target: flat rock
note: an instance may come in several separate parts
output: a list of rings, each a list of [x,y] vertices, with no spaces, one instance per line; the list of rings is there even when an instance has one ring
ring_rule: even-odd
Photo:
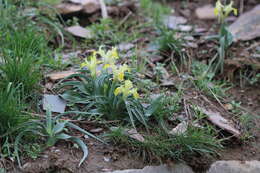
[[[206,20],[210,20],[215,19],[217,18],[214,13],[214,7],[210,4],[204,6],[203,7],[197,8],[195,12],[197,17],[200,19]]]
[[[260,161],[252,160],[254,161],[238,161],[232,160],[234,161],[218,161],[212,164],[210,168],[207,173],[260,173]]]
[[[68,14],[80,11],[83,9],[83,6],[79,4],[67,3],[63,3],[56,5],[56,7],[57,11],[61,14]]]
[[[179,29],[180,31],[187,32],[188,32],[192,30],[192,26],[188,25],[180,25],[176,28]]]
[[[75,71],[71,70],[69,71],[65,71],[53,73],[46,75],[46,77],[50,79],[50,80],[54,82],[58,80],[63,79],[71,75],[77,73]]]
[[[88,13],[86,14],[90,14],[94,13],[100,9],[101,7],[98,0],[84,0],[83,5],[82,3],[83,7],[83,12]]]
[[[179,16],[165,16],[163,19],[163,21],[164,25],[171,29],[179,29],[179,25],[187,23],[187,19],[183,17]]]
[[[86,29],[87,28],[84,28],[80,26],[73,26],[69,27],[66,27],[68,28],[64,29],[73,35],[77,37],[84,38],[90,38],[88,39],[92,38],[93,35],[91,31]]]
[[[127,51],[133,48],[135,45],[131,43],[121,43],[118,45],[118,49],[121,51]]]
[[[63,113],[64,113],[66,105],[66,101],[62,99],[57,95],[54,95],[44,94],[43,99],[43,108],[44,110],[48,110],[52,112]]]
[[[69,1],[61,3],[61,4],[56,5],[56,9],[57,9],[59,13],[64,14],[68,14],[76,12],[80,12],[80,11],[84,13],[91,14],[97,11],[101,8],[98,0],[69,0]]]
[[[192,169],[188,166],[184,164],[177,164],[171,167],[170,167],[166,165],[154,166],[148,166],[142,169],[133,169],[125,170],[110,172],[108,173],[193,173]]]
[[[257,5],[255,8],[250,11],[243,14],[232,24],[231,24],[228,29],[232,34],[234,38],[234,41],[242,40],[243,41],[255,39],[255,38],[260,37],[260,5]]]

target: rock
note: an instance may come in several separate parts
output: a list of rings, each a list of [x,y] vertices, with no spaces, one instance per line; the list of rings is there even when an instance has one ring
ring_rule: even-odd
[[[192,26],[188,25],[180,25],[177,27],[180,31],[184,32],[188,32],[192,30]]]
[[[207,20],[215,19],[217,18],[214,13],[214,7],[210,4],[204,6],[203,7],[197,8],[195,12],[197,17],[200,19]]]
[[[103,131],[103,128],[97,128],[95,129],[91,129],[90,132],[95,133],[99,133]]]
[[[66,101],[60,98],[59,96],[55,95],[44,94],[43,99],[43,108],[44,110],[48,110],[52,112],[63,113],[64,113],[66,105]]]
[[[93,35],[91,31],[86,29],[87,28],[80,27],[82,26],[72,26],[70,27],[66,27],[68,28],[64,29],[73,35],[81,38],[87,38],[89,39],[93,37]]]
[[[145,168],[141,169],[133,169],[125,170],[110,172],[108,173],[193,173],[192,169],[188,166],[184,164],[177,164],[171,167],[170,167],[166,165],[154,166],[146,166]]]
[[[254,161],[236,161],[232,160],[234,161],[218,161],[212,164],[210,168],[207,173],[260,173],[260,161],[252,160]]]
[[[82,2],[83,8],[83,12],[88,13],[86,14],[91,14],[99,10],[101,7],[98,0],[80,0],[85,2]]]
[[[56,8],[59,13],[64,15],[67,14],[81,11],[83,8],[83,6],[78,4],[68,3],[60,3],[62,4],[58,4],[56,7]]]
[[[219,112],[214,112],[210,110],[207,110],[203,108],[200,108],[200,109],[203,113],[207,115],[207,117],[210,122],[224,130],[225,130],[234,135],[237,137],[239,137],[241,135],[240,131],[235,128],[231,121],[229,121],[223,117],[221,116]]]
[[[98,0],[68,0],[70,1],[66,2],[56,5],[56,7],[59,13],[64,14],[68,14],[76,12],[80,12],[81,11],[88,14],[91,14],[99,10],[100,9],[100,5]]]
[[[163,18],[163,22],[168,28],[173,29],[179,29],[178,25],[187,23],[187,19],[183,17],[179,16],[166,16]]]
[[[133,48],[135,45],[131,43],[121,43],[117,46],[120,51],[127,51]]]
[[[257,5],[255,8],[250,11],[243,14],[232,24],[231,24],[228,29],[232,34],[234,38],[234,41],[242,40],[243,41],[255,39],[255,38],[260,37],[260,5]]]
[[[71,75],[77,73],[75,71],[71,70],[69,71],[65,71],[53,73],[46,75],[46,77],[50,79],[50,80],[54,82],[58,80],[63,79]]]

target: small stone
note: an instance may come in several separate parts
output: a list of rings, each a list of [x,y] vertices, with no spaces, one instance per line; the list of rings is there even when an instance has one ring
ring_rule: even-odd
[[[73,35],[81,38],[89,38],[87,39],[93,38],[93,35],[91,31],[87,29],[80,26],[72,26],[70,27],[66,27],[68,28],[64,29]]]
[[[215,19],[217,18],[214,13],[214,7],[210,4],[204,6],[203,7],[197,8],[195,12],[198,18],[201,19],[208,20]]]
[[[166,16],[163,18],[163,22],[168,28],[173,29],[178,29],[178,25],[187,23],[187,19],[183,17],[179,16]]]
[[[182,38],[188,41],[194,41],[196,39],[192,36],[185,36]]]
[[[103,157],[104,161],[106,162],[110,162],[111,160],[111,158],[109,157]]]
[[[187,42],[187,44],[186,42],[184,46],[187,47],[194,48],[198,48],[198,44],[197,44],[193,42]]]
[[[192,26],[188,25],[180,25],[177,27],[180,31],[184,32],[188,32],[192,30]]]
[[[133,48],[134,46],[134,44],[130,43],[122,43],[117,46],[120,52],[121,51],[127,51]]]
[[[232,104],[231,104],[227,103],[229,104],[224,104],[225,109],[229,111],[233,109],[233,108]]]
[[[260,173],[260,161],[252,160],[254,161],[240,161],[233,160],[229,161],[218,161],[212,164],[210,168],[207,173]]]
[[[95,129],[91,129],[90,132],[95,133],[99,133],[103,131],[103,128],[97,128]]]
[[[202,33],[207,31],[207,29],[203,28],[196,28],[193,30],[197,33]]]

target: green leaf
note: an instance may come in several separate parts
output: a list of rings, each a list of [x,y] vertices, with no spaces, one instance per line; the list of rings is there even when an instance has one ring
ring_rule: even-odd
[[[50,110],[47,110],[46,113],[46,125],[45,129],[46,127],[46,132],[50,135],[52,135],[52,128],[53,124],[52,119],[52,114]]]
[[[78,92],[70,90],[71,91],[68,91],[64,92],[61,96],[63,99],[73,103],[78,103],[87,104],[91,102],[91,98],[89,97],[86,96],[88,95],[83,96],[78,93]]]
[[[59,123],[58,123],[54,126],[53,130],[52,130],[54,135],[55,135],[63,131],[67,122],[67,121]]]
[[[104,141],[92,134],[88,132],[76,125],[72,123],[68,122],[67,125],[69,127],[77,130],[95,139],[103,143],[106,143]]]
[[[87,157],[88,155],[88,149],[86,145],[83,141],[78,138],[74,137],[70,137],[72,138],[68,139],[78,144],[81,148],[83,152],[83,156],[79,164],[79,167]]]
[[[71,136],[64,133],[62,133],[55,136],[57,139],[67,140],[71,138]]]

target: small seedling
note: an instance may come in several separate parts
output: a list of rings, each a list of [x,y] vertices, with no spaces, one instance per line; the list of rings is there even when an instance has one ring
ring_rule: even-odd
[[[46,146],[49,147],[53,146],[60,140],[66,140],[74,142],[78,144],[84,153],[79,165],[80,166],[87,157],[88,155],[88,149],[86,145],[81,139],[77,137],[71,136],[67,134],[68,128],[71,128],[79,131],[85,135],[92,137],[102,142],[104,142],[90,133],[81,128],[74,124],[66,120],[61,120],[61,115],[57,116],[53,118],[51,112],[47,110],[46,117],[43,121],[41,120],[32,120],[25,123],[18,129],[18,135],[16,136],[14,145],[15,153],[19,165],[21,168],[21,163],[19,155],[19,145],[23,137],[29,134],[29,135],[33,135],[42,137],[46,139]]]

